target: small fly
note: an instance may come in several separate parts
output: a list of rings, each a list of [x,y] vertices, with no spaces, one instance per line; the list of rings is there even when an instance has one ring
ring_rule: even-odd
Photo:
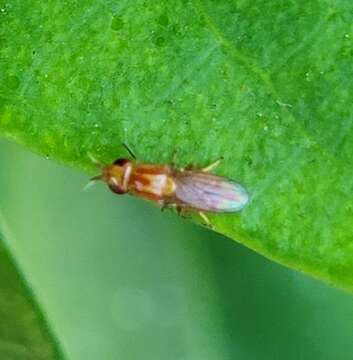
[[[250,199],[245,189],[239,184],[227,178],[211,174],[210,172],[220,163],[220,159],[206,167],[199,169],[195,169],[190,167],[182,168],[177,168],[173,165],[168,165],[146,164],[136,161],[136,158],[129,148],[124,144],[127,150],[134,160],[119,158],[110,165],[101,166],[102,173],[91,180],[102,180],[107,184],[111,191],[117,194],[124,194],[128,193],[151,201],[156,203],[163,209],[171,206],[175,207],[178,213],[191,210],[197,211],[206,224],[210,225],[209,220],[204,212],[217,213],[229,213],[241,211]]]

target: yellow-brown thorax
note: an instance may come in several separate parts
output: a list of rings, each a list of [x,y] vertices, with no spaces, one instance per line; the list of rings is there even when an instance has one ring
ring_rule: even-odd
[[[118,159],[114,164],[104,167],[101,179],[106,182],[112,191],[119,194],[130,192],[139,196],[147,198],[154,201],[159,201],[173,196],[175,191],[175,183],[172,174],[172,169],[168,166],[138,164],[133,161],[125,159]]]

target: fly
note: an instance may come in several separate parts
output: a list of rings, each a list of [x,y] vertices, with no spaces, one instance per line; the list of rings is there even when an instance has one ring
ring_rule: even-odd
[[[124,143],[124,145],[133,159],[119,158],[110,165],[101,166],[102,173],[91,180],[101,180],[106,183],[112,192],[122,195],[128,193],[149,200],[158,204],[162,209],[172,206],[176,207],[177,212],[181,213],[184,211],[193,210],[197,211],[206,224],[211,225],[204,212],[217,213],[231,213],[241,211],[250,199],[245,189],[239,184],[225,177],[214,175],[210,173],[221,161],[220,159],[206,167],[199,169],[195,169],[190,167],[184,168],[177,168],[173,165],[168,165],[146,164],[138,162],[129,148]]]

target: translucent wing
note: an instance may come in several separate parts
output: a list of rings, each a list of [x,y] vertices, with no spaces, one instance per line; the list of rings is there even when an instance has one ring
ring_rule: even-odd
[[[213,175],[205,172],[195,171],[185,171],[178,173],[175,177],[176,186],[175,195],[182,205],[192,208],[205,211],[214,212],[234,212],[239,211],[247,204],[249,197],[246,191],[241,185],[226,178]]]

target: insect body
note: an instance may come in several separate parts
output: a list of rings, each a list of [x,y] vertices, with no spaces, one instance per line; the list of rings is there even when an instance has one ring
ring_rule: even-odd
[[[107,183],[110,189],[117,194],[122,194],[129,193],[157,203],[163,208],[170,206],[176,206],[178,212],[185,210],[197,210],[208,225],[209,221],[203,212],[212,212],[216,213],[240,211],[247,203],[249,199],[248,194],[242,186],[235,182],[226,178],[210,174],[209,172],[220,162],[218,161],[205,168],[197,170],[186,168],[177,169],[173,166],[163,165],[153,165],[138,163],[138,161],[121,158],[110,165],[102,167],[102,174],[92,179],[97,180],[101,180]]]

